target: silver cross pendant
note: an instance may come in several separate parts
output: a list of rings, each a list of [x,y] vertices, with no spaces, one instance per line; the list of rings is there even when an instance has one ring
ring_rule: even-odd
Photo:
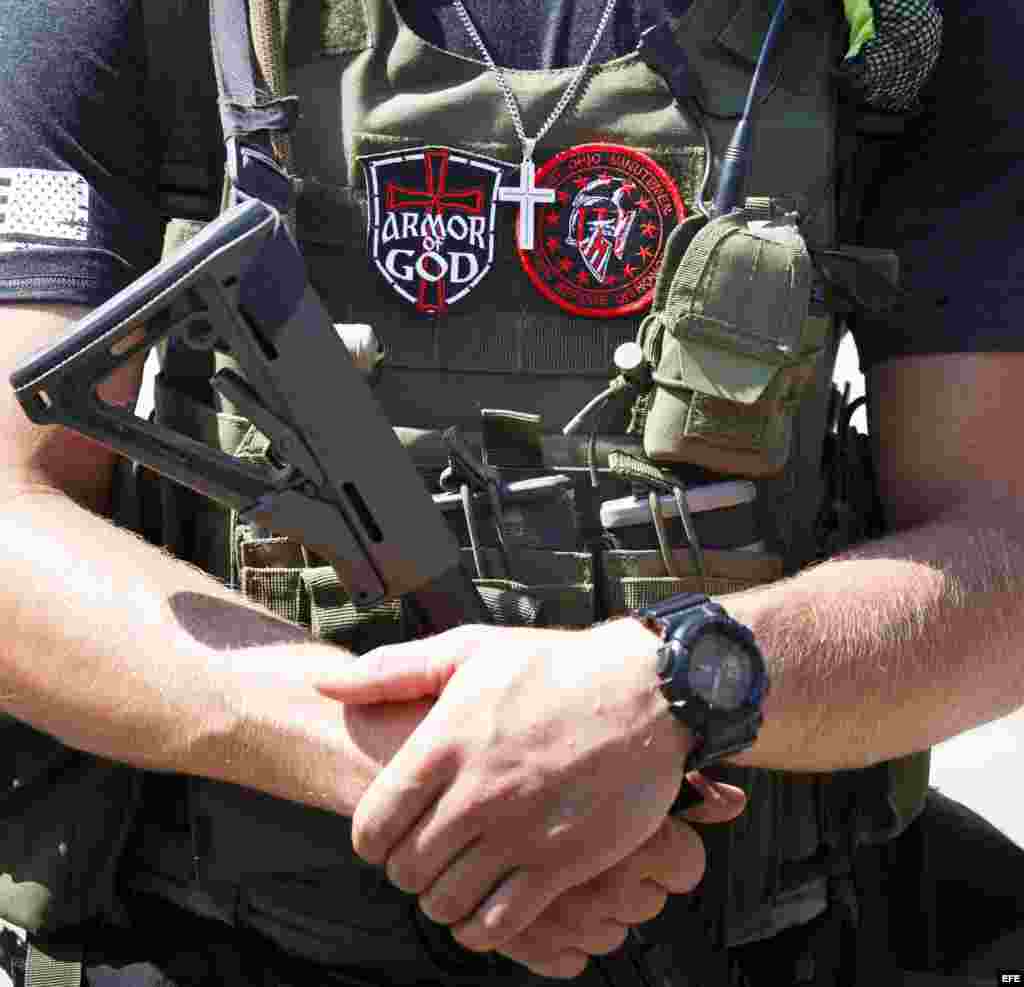
[[[532,156],[534,142],[524,143],[524,155],[520,166],[518,187],[498,189],[499,201],[517,203],[519,207],[517,226],[518,245],[521,250],[533,250],[535,246],[535,206],[554,202],[556,197],[555,190],[538,187],[535,183],[536,168]]]

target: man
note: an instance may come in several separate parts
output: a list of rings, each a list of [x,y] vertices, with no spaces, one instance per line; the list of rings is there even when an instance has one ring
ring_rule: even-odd
[[[339,651],[253,607],[194,569],[175,562],[100,519],[109,512],[112,457],[70,433],[31,430],[8,393],[5,399],[5,524],[20,591],[10,598],[9,621],[20,623],[6,658],[5,712],[5,788],[9,793],[3,888],[5,919],[65,935],[91,921],[86,964],[90,981],[109,983],[113,964],[127,983],[152,975],[158,962],[165,976],[220,982],[228,975],[215,940],[227,928],[216,921],[189,937],[185,912],[173,913],[183,932],[169,936],[161,906],[130,935],[119,929],[106,944],[116,860],[132,818],[137,775],[78,752],[161,771],[176,771],[253,786],[274,796],[348,816],[366,783],[426,709],[415,702],[395,711],[346,714],[312,688],[339,659]],[[158,161],[140,93],[146,41],[133,5],[105,4],[83,11],[61,3],[32,12],[3,11],[17,31],[5,36],[3,140],[12,153],[4,162],[4,261],[48,257],[47,241],[111,266],[91,288],[92,275],[24,280],[5,266],[4,344],[8,368],[42,341],[59,337],[72,317],[153,260],[159,223],[142,190]],[[668,891],[686,891],[700,878],[700,842],[683,823],[668,821],[646,848],[589,889],[578,889],[514,951],[542,969],[559,941],[604,952],[622,942],[625,926],[656,914]],[[67,150],[71,118],[97,138],[88,180],[56,163]],[[298,810],[300,818],[319,817],[329,855],[351,860],[347,830],[334,816]],[[104,384],[104,399],[129,406],[135,399],[141,366]],[[287,963],[263,938],[261,948],[245,942],[246,962],[255,972]],[[52,44],[54,22],[98,57],[66,59]],[[742,795],[722,789],[724,802],[696,817],[725,820],[742,809]],[[358,969],[352,941],[339,932],[329,947]],[[369,947],[384,969],[397,946],[392,936]],[[117,245],[91,253],[106,214]],[[50,799],[59,821],[41,824],[32,811]],[[143,170],[132,179],[113,162],[122,151]],[[126,204],[132,217],[111,218],[109,194]],[[155,907],[143,896],[127,909],[137,918]],[[368,883],[367,871],[351,862],[349,881]],[[16,69],[20,51],[42,56]],[[392,895],[392,909],[407,911],[405,896]],[[432,953],[408,973],[422,978]],[[309,828],[298,827],[295,838],[308,845]],[[35,605],[43,598],[67,601],[55,607]],[[67,304],[52,304],[74,282]],[[270,867],[288,869],[287,852]],[[347,889],[361,909],[358,884]],[[423,948],[409,941],[417,961]],[[191,906],[198,892],[185,889]]]
[[[240,977],[417,982],[446,976],[445,956],[400,896],[337,849],[349,836],[333,817],[287,806],[288,801],[348,815],[383,762],[402,750],[361,808],[356,842],[438,920],[451,924],[469,915],[494,881],[517,867],[520,878],[498,889],[511,907],[456,928],[458,939],[476,949],[492,946],[543,974],[570,976],[653,910],[648,874],[674,892],[692,888],[704,865],[700,843],[683,824],[663,825],[692,742],[655,691],[649,631],[628,620],[586,631],[464,630],[437,639],[426,654],[431,681],[405,671],[423,645],[395,653],[404,696],[430,696],[458,661],[485,647],[509,670],[491,698],[514,698],[539,758],[528,772],[496,779],[458,696],[475,691],[480,662],[462,664],[428,717],[426,703],[344,708],[315,691],[367,700],[396,694],[339,677],[338,655],[104,522],[112,457],[67,434],[33,432],[11,402],[3,420],[7,468],[5,611],[13,628],[6,657],[5,711],[78,751],[215,783],[149,778],[140,824],[127,812],[136,779],[54,746],[29,760],[32,779],[11,771],[11,814],[24,809],[19,794],[55,775],[72,784],[96,771],[110,788],[106,822],[77,842],[41,839],[35,863],[96,893],[73,896],[69,926],[108,912],[112,864],[97,885],[89,853],[97,841],[132,827],[131,855],[120,871],[140,939],[94,924],[86,971],[93,983],[131,982],[142,960],[176,983],[218,982],[236,962]],[[728,600],[730,612],[754,628],[775,672],[766,725],[748,763],[798,771],[856,767],[915,750],[1021,702],[1009,649],[981,651],[1012,634],[1012,543],[1000,540],[1001,582],[985,578],[992,556],[979,537],[977,517],[1012,534],[1013,514],[991,492],[1013,497],[1015,473],[999,436],[1016,395],[1002,386],[1017,355],[962,355],[1006,348],[1007,312],[991,312],[991,333],[964,340],[954,306],[947,306],[953,356],[932,356],[933,336],[876,352],[872,379],[883,491],[896,534],[855,561],[822,567],[789,583]],[[386,149],[438,128],[464,127],[479,176],[488,175],[488,140],[511,167],[521,152],[495,80],[477,63],[437,54],[469,43],[446,32],[432,46],[416,5],[371,5],[372,25],[338,18],[325,25],[295,4],[289,38],[310,41],[326,59],[301,61],[296,84],[316,92],[295,141],[302,169],[313,177],[300,217],[312,274],[336,312],[373,321],[394,351],[378,392],[396,423],[438,426],[464,417],[484,392],[498,404],[542,406],[557,421],[563,405],[593,393],[594,379],[575,379],[570,345],[557,374],[508,386],[501,334],[479,333],[472,303],[491,281],[456,296],[490,261],[475,249],[476,227],[448,222],[451,258],[425,245],[431,232],[414,218],[377,228],[370,279],[337,279],[339,257],[354,265],[364,232],[356,163],[411,202],[441,201],[442,191],[382,171]],[[162,216],[155,201],[162,131],[149,114],[142,24],[133,4],[98,4],[86,10],[58,1],[8,12],[3,84],[4,177],[8,185],[0,274],[6,299],[4,344],[11,365],[155,260]],[[531,33],[483,26],[488,42],[520,38],[534,55],[552,38],[543,71],[516,77],[532,137],[566,88],[562,65],[591,64],[607,89],[586,87],[553,146],[581,146],[589,132],[652,144],[667,127],[673,138],[662,159],[691,174],[693,138],[649,69],[623,56],[649,22],[684,12],[672,3],[613,19],[588,6],[581,24],[554,14]],[[518,825],[495,812],[485,827],[439,843],[431,834],[390,851],[446,785],[462,757],[517,813]],[[526,318],[515,326],[520,339],[550,324],[550,339],[569,339],[578,319],[525,294],[528,276],[495,254]],[[582,933],[571,909],[601,900],[599,877],[635,854],[630,909],[606,904]],[[843,605],[857,604],[852,621],[832,616],[806,643],[794,618],[835,599],[834,573],[842,574]],[[579,765],[563,754],[575,745],[601,776],[551,806],[550,779],[578,780]],[[939,653],[940,644],[975,671],[967,696],[952,658],[940,668],[912,662]],[[139,933],[184,920],[196,950]],[[922,447],[911,424],[922,409],[949,427]],[[640,109],[616,122],[608,118],[608,92],[626,93]],[[557,865],[549,841],[521,843],[558,830],[577,846]],[[109,383],[104,399],[128,405],[138,385],[128,378]],[[797,901],[798,931],[822,914],[814,895]],[[925,397],[960,374],[956,408]],[[428,409],[413,385],[417,377],[446,382]],[[523,764],[520,723],[497,762]],[[342,101],[344,142],[321,140]],[[54,197],[78,210],[69,224],[52,223]],[[442,157],[438,140],[420,154],[417,177]],[[734,815],[706,789],[708,822]],[[458,873],[447,869],[452,853],[477,836]],[[406,91],[416,92],[427,116],[409,118]],[[855,680],[887,665],[900,664],[896,677]],[[600,803],[584,831],[575,829],[578,810]],[[817,689],[824,663],[832,694],[826,708]],[[865,711],[862,683],[876,696],[896,696]],[[234,844],[238,873],[217,872]],[[948,594],[942,573],[953,572],[963,600]],[[263,801],[235,786],[255,787],[277,799]],[[631,336],[638,308],[615,331]],[[507,245],[512,216],[505,212],[499,242]],[[472,7],[484,21],[501,8]],[[486,310],[509,315],[490,294]]]
[[[854,769],[921,751],[958,731],[1020,707],[1022,678],[1015,655],[1019,633],[1019,470],[997,451],[1012,443],[1012,381],[1018,356],[1006,330],[1014,322],[1011,285],[1021,273],[1021,251],[1015,221],[996,204],[1017,180],[1020,159],[1011,119],[996,107],[1013,69],[992,64],[976,118],[950,130],[942,121],[941,99],[954,83],[975,83],[973,51],[1001,51],[993,20],[964,6],[945,4],[946,50],[926,97],[927,109],[891,147],[868,203],[865,240],[898,244],[905,285],[939,305],[926,331],[912,319],[861,319],[857,339],[867,375],[876,464],[890,535],[770,587],[721,599],[730,613],[749,626],[772,660],[773,688],[765,704],[765,723],[753,748],[732,759],[734,764],[802,772]],[[325,691],[347,702],[440,696],[430,715],[373,785],[355,815],[354,845],[367,860],[384,864],[398,885],[420,895],[421,905],[470,948],[494,948],[562,885],[587,874],[595,846],[606,845],[623,821],[607,804],[633,781],[634,751],[605,741],[586,712],[592,706],[630,723],[608,727],[616,742],[659,735],[641,706],[650,690],[650,673],[603,693],[612,655],[650,656],[653,636],[635,620],[601,627],[571,640],[537,632],[528,639],[488,628],[460,629],[438,638],[386,648],[337,676]],[[919,825],[942,849],[959,826],[963,842],[992,847],[992,833],[934,795]],[[940,948],[950,969],[966,958],[970,941],[942,897]],[[1019,920],[1020,906],[1004,926],[990,911],[972,927],[976,947]],[[664,792],[631,803],[631,825],[645,808],[654,819],[663,808]],[[973,152],[956,179],[940,177],[968,146]],[[580,729],[590,760],[563,744]],[[529,793],[513,801],[504,796],[526,779]],[[1007,909],[1007,884],[987,892]],[[1010,850],[1004,862],[1019,876],[1019,854]],[[982,880],[994,883],[999,866],[993,857]],[[948,894],[955,879],[941,877],[940,886]],[[961,899],[955,915],[972,912]],[[556,681],[565,689],[550,699]]]

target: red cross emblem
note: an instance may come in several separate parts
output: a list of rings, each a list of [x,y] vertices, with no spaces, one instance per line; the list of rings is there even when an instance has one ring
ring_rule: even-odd
[[[494,250],[494,198],[506,167],[503,163],[446,147],[423,147],[361,158],[366,178],[369,204],[369,250],[374,264],[391,286],[420,312],[437,317],[465,296],[491,268]]]

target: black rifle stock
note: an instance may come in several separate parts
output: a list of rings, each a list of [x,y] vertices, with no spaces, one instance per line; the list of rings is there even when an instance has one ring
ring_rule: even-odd
[[[388,597],[404,597],[425,634],[467,623],[491,623],[490,615],[468,574],[459,565],[459,547],[414,465],[376,401],[307,278],[301,255],[275,209],[258,200],[249,200],[226,211],[183,248],[76,323],[67,337],[25,361],[9,377],[19,402],[33,422],[69,427],[240,513],[241,517],[307,545],[329,561],[357,607]],[[213,387],[238,408],[269,438],[280,468],[267,468],[243,461],[99,398],[97,388],[116,368],[173,333],[196,348],[228,348],[247,376],[222,368],[211,380]],[[698,792],[685,780],[677,809],[701,801]]]
[[[157,266],[75,324],[67,337],[24,362],[10,376],[17,398],[32,421],[69,427],[230,508],[255,523],[307,545],[329,560],[357,607],[385,598],[403,596],[412,603],[426,632],[436,632],[461,623],[490,621],[472,581],[459,565],[459,548],[412,462],[377,403],[307,278],[300,252],[273,207],[251,199],[226,211],[175,255]],[[213,376],[211,385],[268,436],[278,469],[248,463],[100,399],[96,387],[116,368],[173,333],[196,349],[228,348],[244,371],[245,378],[225,368]]]

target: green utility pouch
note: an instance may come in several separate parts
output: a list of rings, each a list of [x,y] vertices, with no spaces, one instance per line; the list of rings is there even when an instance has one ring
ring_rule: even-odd
[[[633,429],[642,428],[645,454],[655,462],[689,463],[731,476],[762,477],[778,474],[787,462],[796,408],[813,380],[815,365],[828,340],[829,320],[808,315],[813,270],[809,253],[793,216],[771,221],[756,221],[746,209],[709,221],[703,215],[690,218],[672,233],[658,280],[652,310],[640,327],[638,341],[653,370],[653,388],[639,399]]]

